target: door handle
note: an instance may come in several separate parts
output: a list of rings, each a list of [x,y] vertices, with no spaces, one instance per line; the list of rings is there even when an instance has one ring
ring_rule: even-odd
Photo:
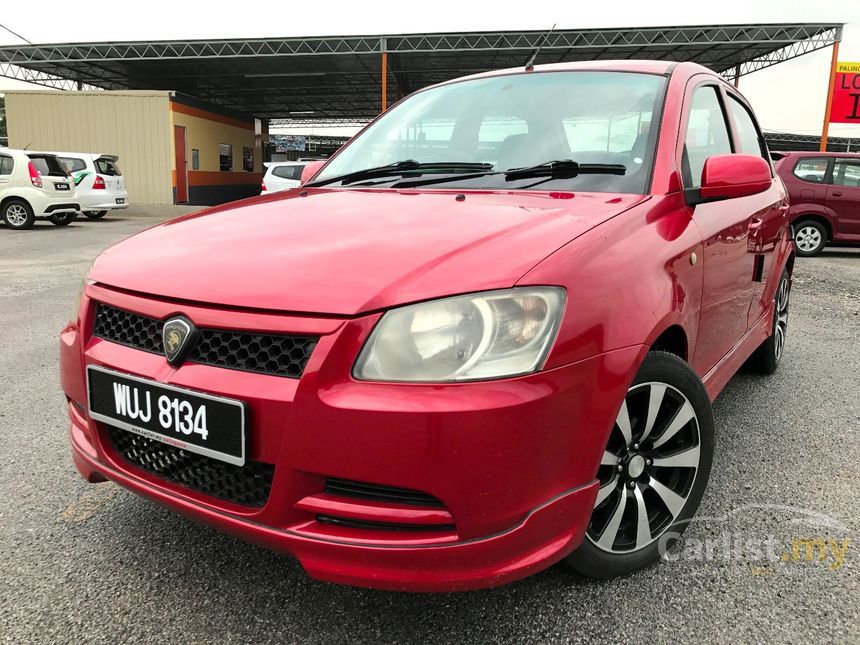
[[[837,197],[841,197],[843,193],[840,191],[832,191],[832,196]]]

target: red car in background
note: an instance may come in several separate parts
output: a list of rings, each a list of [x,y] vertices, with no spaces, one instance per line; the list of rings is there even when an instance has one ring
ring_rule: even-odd
[[[802,256],[813,256],[819,254],[828,243],[849,244],[860,244],[860,154],[842,153],[789,152],[773,154],[776,169],[790,195],[790,219],[794,229],[794,239],[798,254]]]
[[[783,183],[775,176],[753,111],[735,88],[701,65],[656,61],[611,61],[495,71],[426,88],[399,102],[348,143],[300,188],[210,209],[165,223],[123,241],[99,255],[61,338],[61,375],[68,406],[73,462],[88,481],[111,480],[194,519],[297,557],[309,574],[322,580],[389,589],[435,591],[491,587],[523,577],[564,559],[582,574],[599,577],[626,574],[655,562],[684,531],[704,495],[715,447],[711,402],[743,363],[768,374],[776,371],[785,347],[793,258]],[[155,527],[149,526],[152,548],[161,548]]]

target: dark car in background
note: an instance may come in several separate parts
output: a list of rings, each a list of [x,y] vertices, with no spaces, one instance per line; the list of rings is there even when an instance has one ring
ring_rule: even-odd
[[[777,172],[781,176],[790,196],[790,220],[794,228],[795,242],[798,254],[802,256],[813,256],[819,254],[828,243],[860,244],[860,154],[845,153],[789,152],[774,154]]]

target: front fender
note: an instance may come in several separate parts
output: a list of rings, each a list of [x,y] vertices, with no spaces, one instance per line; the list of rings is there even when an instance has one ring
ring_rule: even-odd
[[[650,345],[668,326],[677,325],[683,328],[690,353],[694,350],[701,306],[702,262],[692,262],[693,253],[700,259],[702,244],[701,235],[680,193],[656,197],[596,227],[552,254],[523,277],[517,284],[560,284],[567,289],[568,302],[557,340],[546,364],[548,369],[614,350],[635,345]]]

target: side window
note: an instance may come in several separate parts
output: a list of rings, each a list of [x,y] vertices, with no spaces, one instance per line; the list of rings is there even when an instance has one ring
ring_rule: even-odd
[[[860,187],[860,160],[846,159],[844,158],[840,159],[838,158],[834,160],[833,179],[833,184],[849,187]]]
[[[683,157],[685,186],[692,188],[700,188],[702,172],[706,158],[716,155],[729,154],[733,152],[728,129],[716,86],[702,86],[694,90],[687,128]]]
[[[14,167],[14,163],[12,158],[8,156],[0,156],[0,175],[11,175]]]
[[[797,161],[792,172],[798,178],[804,181],[815,183],[825,183],[828,164],[828,159],[825,157],[814,157],[812,158],[802,158]]]
[[[734,122],[738,132],[738,141],[740,148],[737,152],[744,154],[761,156],[767,159],[767,149],[765,144],[759,134],[759,130],[755,123],[753,117],[748,110],[740,101],[730,94],[729,97],[729,107],[731,111]]]
[[[57,157],[67,168],[72,173],[81,171],[86,169],[86,164],[83,160],[79,158],[65,157]]]

